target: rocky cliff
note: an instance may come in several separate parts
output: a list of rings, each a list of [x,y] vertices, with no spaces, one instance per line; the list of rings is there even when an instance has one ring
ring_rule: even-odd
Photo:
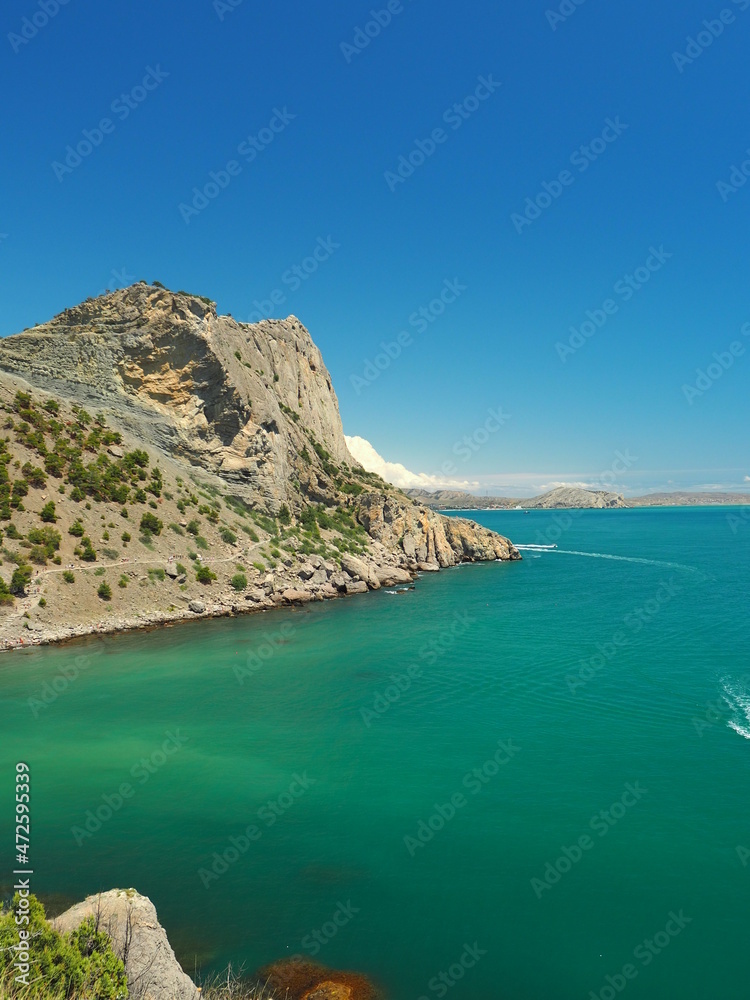
[[[521,558],[511,542],[471,522],[444,518],[363,469],[348,452],[331,378],[307,330],[293,317],[248,326],[219,314],[207,298],[140,283],[68,309],[51,321],[0,341],[0,407],[6,435],[0,442],[0,644],[31,643],[200,615],[231,613],[360,591],[411,580],[417,572],[472,560]]]
[[[69,309],[47,323],[0,341],[0,369],[21,376],[32,385],[91,408],[106,408],[110,420],[171,456],[220,475],[240,496],[275,507],[292,496],[295,474],[305,483],[320,471],[299,459],[314,440],[336,465],[353,462],[344,440],[336,397],[321,355],[306,330],[295,317],[252,325],[237,323],[229,316],[217,316],[215,302],[141,283]]]

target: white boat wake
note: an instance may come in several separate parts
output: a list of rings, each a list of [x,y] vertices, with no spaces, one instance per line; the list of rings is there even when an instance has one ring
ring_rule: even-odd
[[[725,678],[721,682],[723,690],[722,695],[729,707],[734,717],[727,721],[727,726],[746,739],[750,739],[750,695],[744,685]]]
[[[557,554],[582,556],[583,557],[627,562],[653,566],[657,566],[694,573],[702,573],[698,568],[670,562],[637,557],[624,556],[604,553],[596,553],[573,550],[561,550],[554,546],[537,546],[517,544],[516,549],[523,550],[549,551]]]

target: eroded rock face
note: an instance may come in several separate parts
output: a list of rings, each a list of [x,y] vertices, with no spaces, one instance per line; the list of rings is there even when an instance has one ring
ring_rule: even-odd
[[[358,498],[358,519],[371,537],[382,543],[387,549],[400,551],[407,562],[442,567],[453,566],[462,561],[509,560],[521,559],[520,553],[509,540],[471,521],[461,518],[449,518],[416,504],[404,497],[369,494]]]
[[[179,965],[163,928],[158,921],[156,911],[152,902],[132,889],[124,890],[117,889],[86,898],[50,922],[59,933],[67,933],[75,929],[87,918],[93,916],[97,922],[99,930],[105,931],[111,939],[114,952],[123,960],[131,1000],[199,1000],[200,992]]]
[[[291,478],[310,479],[311,489],[327,490],[327,477],[316,468],[307,471],[299,459],[312,451],[305,427],[335,462],[356,465],[346,446],[335,391],[319,350],[296,316],[249,325],[216,313],[214,302],[140,283],[66,310],[51,321],[0,341],[0,368],[19,375],[37,387],[77,399],[83,406],[107,409],[115,423],[172,454],[220,475],[251,501],[260,497],[273,507],[292,499]],[[320,456],[312,455],[312,465],[321,465]]]

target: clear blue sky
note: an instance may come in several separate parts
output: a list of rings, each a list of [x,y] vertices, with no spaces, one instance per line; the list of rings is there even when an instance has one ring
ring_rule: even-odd
[[[634,456],[633,467],[616,481],[626,488],[719,484],[747,488],[750,340],[739,332],[750,319],[750,183],[721,197],[716,184],[750,156],[749,0],[724,3],[734,18],[703,52],[678,67],[673,59],[723,8],[702,0],[634,1],[626,5],[586,0],[566,19],[547,16],[560,6],[535,0],[511,3],[392,0],[390,22],[359,33],[387,3],[328,0],[323,4],[159,0],[101,3],[85,0],[20,0],[3,8],[0,65],[4,98],[0,256],[4,292],[1,334],[14,333],[108,287],[143,278],[210,295],[222,311],[246,320],[278,288],[271,315],[295,314],[308,326],[332,373],[347,434],[364,436],[387,459],[431,476],[451,464],[455,480],[533,488],[554,481],[594,481],[622,453]],[[608,298],[618,307],[601,328],[563,361],[560,345]],[[690,402],[683,388],[738,339],[745,352]],[[363,386],[351,379],[403,330],[412,340],[376,379]],[[456,280],[466,288],[422,333],[408,318]],[[671,254],[627,302],[618,280],[645,265],[653,247]],[[566,169],[559,195],[529,226],[511,219]],[[500,408],[511,417],[466,459],[454,449],[466,434],[474,444],[491,408]],[[408,156],[439,127],[442,140],[403,183],[387,177]],[[65,156],[105,119],[110,123],[79,164]],[[214,171],[225,186],[197,212],[190,204]],[[618,124],[589,165],[577,150],[603,134],[608,119]],[[316,248],[323,259],[303,282],[288,273]]]

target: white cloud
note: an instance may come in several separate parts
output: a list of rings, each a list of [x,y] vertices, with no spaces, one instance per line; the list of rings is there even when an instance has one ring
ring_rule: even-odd
[[[547,483],[543,483],[538,488],[544,492],[563,487],[570,488],[575,488],[587,490],[597,490],[602,488],[601,485],[593,482],[577,481],[555,481]]]
[[[366,470],[377,474],[387,481],[400,488],[421,488],[431,490],[442,488],[449,488],[467,490],[479,486],[477,482],[448,479],[422,473],[414,473],[401,464],[387,461],[376,451],[370,442],[359,436],[346,436],[345,440],[352,455]]]
[[[750,486],[750,476],[738,468],[716,470],[688,469],[649,470],[635,474],[632,470],[622,474],[623,483],[603,483],[596,471],[582,469],[570,470],[556,469],[538,472],[479,473],[475,481],[444,479],[437,475],[413,472],[401,464],[386,461],[367,440],[360,437],[347,437],[346,441],[353,456],[367,469],[380,475],[386,480],[401,488],[454,489],[490,496],[501,496],[522,499],[536,496],[559,487],[572,487],[591,490],[604,490],[632,496],[658,492],[682,491],[703,492],[715,491],[746,492]],[[714,482],[705,482],[712,477]]]

